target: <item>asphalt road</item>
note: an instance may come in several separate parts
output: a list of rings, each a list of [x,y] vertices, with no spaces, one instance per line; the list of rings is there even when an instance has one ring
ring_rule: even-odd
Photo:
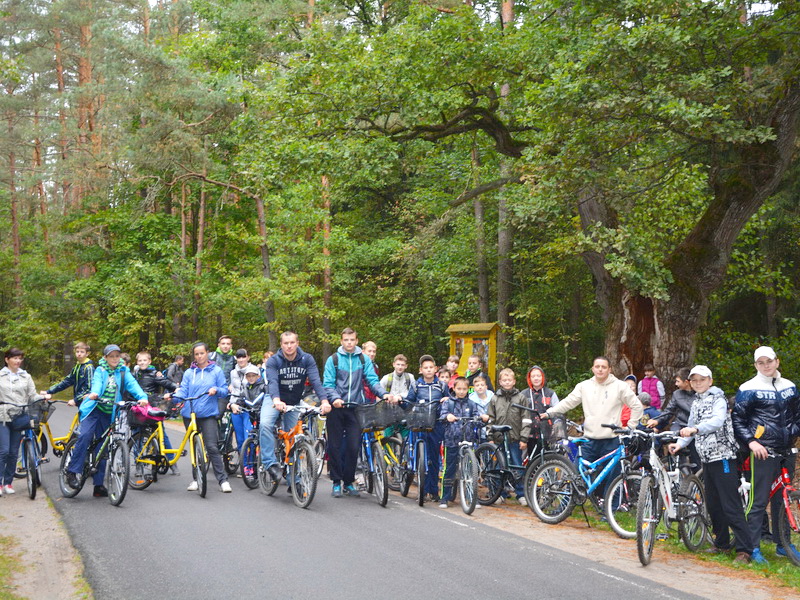
[[[611,599],[687,599],[688,595],[650,581],[478,523],[463,514],[431,507],[420,508],[411,500],[392,495],[385,509],[371,497],[332,499],[329,482],[323,474],[315,500],[307,511],[297,508],[283,487],[272,497],[246,489],[240,478],[232,478],[233,494],[222,494],[212,481],[206,499],[185,490],[190,480],[189,457],[180,460],[181,476],[164,475],[145,491],[129,490],[121,507],[112,507],[106,499],[93,499],[88,483],[75,499],[61,498],[57,480],[58,459],[44,465],[44,486],[53,500],[86,567],[86,576],[98,600],[242,598],[246,597],[351,599],[356,598],[513,598],[517,597]],[[57,433],[65,430],[73,413],[64,408],[54,414],[50,424]],[[177,443],[180,434],[171,433]]]

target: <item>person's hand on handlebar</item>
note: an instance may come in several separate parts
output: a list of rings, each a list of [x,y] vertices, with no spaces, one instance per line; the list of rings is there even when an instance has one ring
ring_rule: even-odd
[[[456,421],[456,416],[453,414],[447,414],[446,418],[448,422],[452,423]]]
[[[654,429],[656,428],[658,424],[658,420],[654,419],[649,419],[645,425],[648,428]]]
[[[85,396],[86,399],[95,400],[99,399],[99,395],[95,393],[90,393]]]
[[[672,443],[668,445],[668,449],[671,455],[672,454],[676,454],[680,449],[680,447],[678,443]]]
[[[215,387],[211,387],[213,388],[209,389],[208,394],[209,396],[213,396],[217,394],[217,388]]]
[[[320,414],[324,415],[330,412],[331,410],[331,405],[328,400],[323,400],[320,405]]]
[[[488,414],[484,414],[480,416],[482,417],[480,418],[484,421],[482,422],[488,422],[489,420],[489,416]]]
[[[766,448],[761,444],[757,441],[753,440],[748,445],[756,459],[765,460],[768,458],[769,454]]]
[[[281,412],[285,412],[287,405],[282,401],[278,398],[273,398],[273,405],[275,409]]]
[[[229,406],[233,414],[238,414],[242,412],[242,408],[237,404],[232,402]]]
[[[344,404],[343,400],[340,398],[335,400],[334,399],[333,406],[335,408],[342,408]]]
[[[149,400],[145,398],[138,401],[138,405],[141,406],[148,406],[149,404]]]

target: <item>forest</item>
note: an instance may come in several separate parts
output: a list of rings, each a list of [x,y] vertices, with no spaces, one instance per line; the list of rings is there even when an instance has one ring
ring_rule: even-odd
[[[798,117],[800,113],[800,6],[794,2],[751,3],[738,0],[505,0],[2,0],[0,10],[0,345],[24,348],[27,368],[41,376],[61,374],[77,339],[99,348],[112,341],[130,352],[148,348],[163,366],[197,339],[212,342],[225,333],[254,354],[276,346],[281,330],[296,330],[303,348],[322,359],[336,349],[341,329],[349,325],[379,346],[378,363],[387,372],[394,354],[432,354],[443,363],[448,353],[446,327],[455,323],[498,322],[498,362],[522,374],[533,364],[542,365],[559,390],[587,375],[593,355],[607,354],[617,375],[637,374],[651,361],[666,383],[679,367],[706,363],[729,394],[753,373],[752,349],[763,343],[775,346],[787,378],[800,377]]]

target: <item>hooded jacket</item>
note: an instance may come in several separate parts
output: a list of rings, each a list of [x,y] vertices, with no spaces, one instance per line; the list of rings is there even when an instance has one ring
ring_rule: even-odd
[[[193,402],[196,418],[219,417],[219,398],[224,398],[228,396],[227,382],[222,371],[214,362],[210,362],[201,370],[194,361],[191,366],[185,373],[180,387],[173,397],[173,401],[177,402],[184,398],[198,398]],[[189,418],[191,414],[190,403],[186,402],[181,410],[181,415],[185,418]],[[209,396],[208,393],[211,388],[216,388],[215,396]]]
[[[215,351],[208,354],[209,361],[215,363],[222,371],[227,385],[230,384],[230,376],[232,371],[236,365],[235,353],[232,351],[224,353],[217,347]]]
[[[231,396],[241,396],[243,389],[246,384],[245,371],[249,366],[255,366],[249,362],[243,367],[239,367],[238,363],[231,371],[229,378],[230,390],[229,392]]]
[[[425,403],[435,401],[440,401],[444,398],[449,398],[450,394],[446,386],[435,376],[431,382],[425,382],[424,378],[420,376],[417,381],[415,386],[409,389],[406,400],[411,403]]]
[[[526,379],[528,384],[528,389],[523,392],[531,407],[535,409],[539,414],[543,413],[552,406],[556,406],[559,402],[558,394],[546,385],[547,379],[542,368],[536,365],[529,369]],[[531,425],[530,435],[536,437],[540,434],[538,427],[540,422],[543,427],[542,435],[546,439],[550,439],[553,433],[553,426],[551,422],[547,421],[538,421],[534,419]],[[537,369],[542,375],[542,387],[538,390],[534,389],[530,374]],[[558,419],[563,419],[563,417],[558,417]]]
[[[695,399],[692,403],[687,425],[698,429],[697,434],[689,438],[681,437],[677,441],[680,447],[686,447],[694,438],[697,451],[703,463],[714,462],[725,459],[732,460],[736,458],[738,449],[733,430],[731,416],[728,410],[728,400],[722,392],[715,393],[710,390],[700,394],[694,394]]]
[[[673,393],[667,407],[657,419],[658,423],[657,428],[662,431],[671,423],[670,431],[677,432],[682,428],[687,426],[691,407],[695,399],[696,395],[692,392],[680,389],[676,389]]]
[[[557,406],[549,408],[546,412],[550,418],[556,415],[565,414],[570,410],[582,404],[585,419],[583,424],[585,436],[591,439],[610,439],[614,437],[613,429],[601,426],[605,424],[621,424],[622,411],[625,406],[631,407],[631,414],[628,423],[622,423],[632,428],[636,428],[643,414],[643,407],[634,393],[626,383],[616,378],[613,374],[609,374],[604,382],[598,382],[596,377],[580,382],[568,396],[560,401]]]
[[[530,407],[530,402],[527,396],[515,388],[506,390],[501,387],[497,389],[485,412],[489,417],[488,425],[509,425],[513,428],[508,432],[511,442],[527,441],[530,435],[530,424],[522,425],[523,414],[521,410],[511,405],[516,404]],[[503,442],[503,433],[489,432],[490,437],[498,444]]]
[[[374,394],[379,397],[383,397],[387,393],[381,385],[370,358],[362,352],[361,348],[357,346],[353,353],[347,353],[341,345],[337,350],[338,358],[338,367],[334,364],[333,355],[328,358],[325,365],[323,386],[331,403],[339,398],[346,403],[355,403],[362,404],[366,402],[363,391],[363,381],[366,380]],[[363,368],[361,360],[358,355],[363,355]]]
[[[469,426],[466,439],[472,442],[477,441],[477,437],[473,424],[458,420],[451,422],[446,421],[446,416],[451,413],[457,417],[472,417],[480,415],[483,413],[482,409],[474,402],[466,398],[449,397],[440,405],[440,420],[444,421],[444,429],[443,442],[445,447],[457,447],[462,440],[464,427]]]
[[[298,347],[295,358],[290,361],[285,357],[282,349],[268,359],[265,370],[269,394],[273,399],[278,398],[288,405],[294,406],[300,403],[304,393],[306,378],[310,381],[312,387],[321,402],[329,396],[321,381],[318,368],[313,356]]]
[[[103,357],[94,371],[90,393],[95,394],[102,398],[108,384],[109,378],[113,376],[116,382],[116,393],[115,402],[120,402],[123,398],[123,392],[121,388],[124,374],[124,391],[131,395],[135,400],[147,400],[148,396],[138,384],[128,368],[121,362],[113,370]],[[84,420],[98,405],[98,400],[85,398],[79,408],[80,419]]]
[[[69,387],[73,387],[73,400],[78,407],[84,396],[90,392],[94,370],[94,365],[90,359],[86,359],[83,363],[76,364],[67,376],[60,382],[50,387],[47,391],[48,394],[55,394]]]
[[[468,373],[466,376],[469,384],[469,392],[471,393],[474,389],[473,383],[475,378],[478,376],[483,376],[486,381],[488,390],[495,391],[491,380],[489,376],[480,369],[472,373]]]
[[[759,373],[750,380],[741,385],[736,395],[732,418],[735,435],[742,444],[747,445],[752,441],[757,441],[767,448],[782,450],[791,446],[794,437],[800,435],[800,415],[798,393],[794,384],[776,372],[776,377],[770,379]]]
[[[35,385],[33,379],[27,372],[20,368],[13,374],[7,366],[0,369],[0,400],[5,404],[0,404],[0,423],[10,422],[25,411],[29,403],[43,398],[36,393]]]
[[[153,365],[149,365],[146,369],[138,369],[133,373],[133,377],[148,397],[157,395],[161,393],[165,390],[168,392],[174,392],[177,388],[176,384],[162,375],[160,375]]]

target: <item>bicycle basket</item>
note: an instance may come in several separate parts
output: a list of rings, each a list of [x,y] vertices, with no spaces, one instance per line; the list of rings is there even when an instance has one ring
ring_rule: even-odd
[[[43,399],[32,401],[28,406],[28,413],[30,418],[34,420],[36,424],[47,422],[51,411],[48,403]]]
[[[405,416],[402,410],[397,404],[393,404],[386,402],[378,402],[374,404],[365,404],[356,406],[356,416],[363,431],[373,431],[382,430],[401,421]]]
[[[434,427],[439,416],[440,403],[436,401],[426,403],[412,404],[410,410],[405,413],[405,417],[408,428],[414,430],[432,430]]]

